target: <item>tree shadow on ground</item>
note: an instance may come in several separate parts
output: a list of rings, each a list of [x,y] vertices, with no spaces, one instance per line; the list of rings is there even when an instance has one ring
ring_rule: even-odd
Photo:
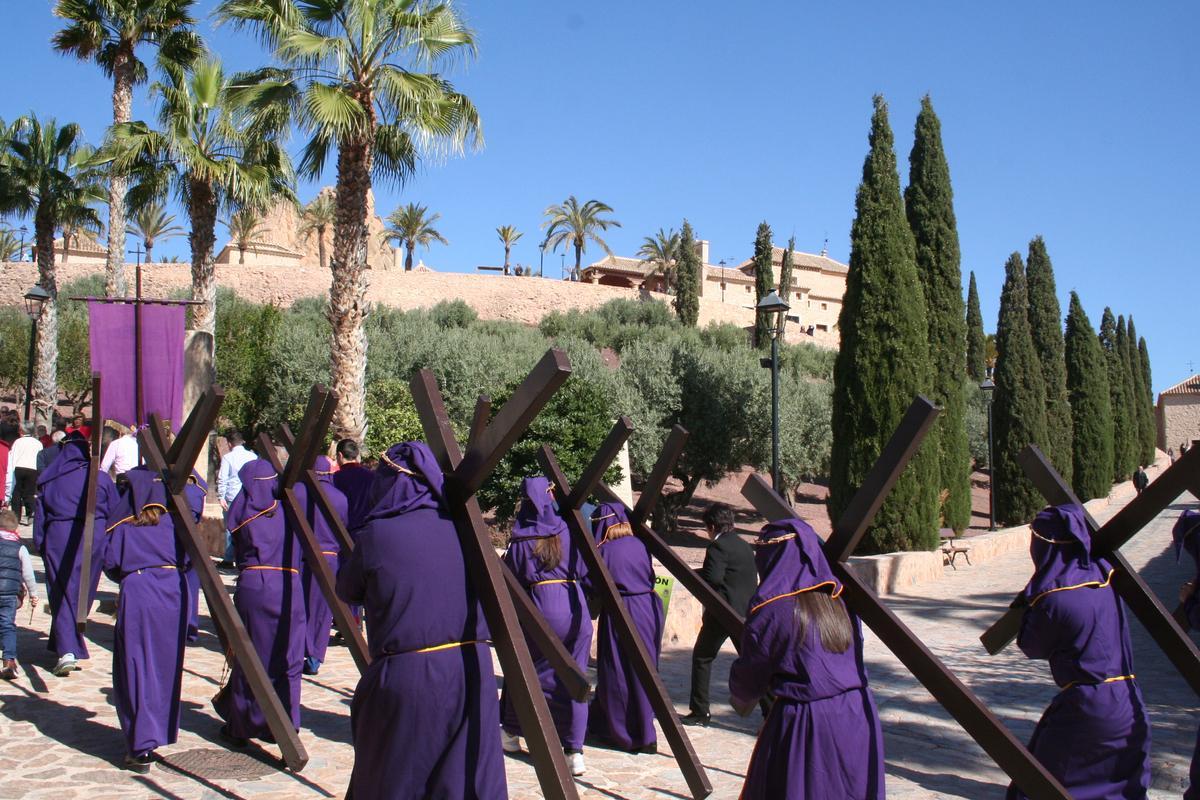
[[[107,726],[95,721],[96,713],[57,702],[44,695],[36,694],[19,685],[13,686],[25,696],[6,700],[0,710],[0,714],[15,722],[27,722],[33,724],[40,734],[69,748],[115,765],[120,763],[126,753],[123,739]]]

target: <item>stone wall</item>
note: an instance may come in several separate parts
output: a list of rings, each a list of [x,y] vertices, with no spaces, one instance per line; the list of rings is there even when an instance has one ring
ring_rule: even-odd
[[[1177,455],[1181,443],[1200,439],[1200,395],[1193,394],[1161,395],[1157,409],[1158,433],[1158,447],[1163,450],[1169,447],[1175,449]]]

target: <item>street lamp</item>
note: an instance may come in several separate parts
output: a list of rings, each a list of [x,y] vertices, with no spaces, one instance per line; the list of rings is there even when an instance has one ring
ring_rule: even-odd
[[[27,225],[23,225],[19,228],[20,234],[20,246],[17,261],[24,261],[25,237],[28,232],[28,228]]]
[[[989,531],[995,531],[994,496],[994,481],[995,471],[993,447],[993,416],[992,409],[995,384],[991,378],[989,369],[989,375],[980,383],[979,388],[984,394],[986,400],[988,416],[988,458],[989,480]]]
[[[539,274],[538,277],[544,277],[544,260],[545,250],[549,239],[548,235],[540,244]]]
[[[761,360],[762,366],[770,368],[772,373],[772,486],[778,492],[782,492],[782,479],[780,471],[780,438],[779,363],[779,339],[782,332],[784,316],[790,307],[774,290],[756,304],[756,311],[760,314],[775,315],[776,321],[771,331],[771,358]]]
[[[35,285],[25,293],[24,298],[26,311],[31,321],[31,329],[27,368],[26,392],[24,410],[24,422],[30,422],[33,377],[37,335],[38,321],[43,304],[50,299],[50,294],[39,285]]]

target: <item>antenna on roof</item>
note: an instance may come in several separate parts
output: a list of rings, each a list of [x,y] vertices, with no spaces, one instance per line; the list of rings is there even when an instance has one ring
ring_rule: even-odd
[[[828,247],[828,237],[826,232],[823,244],[820,254],[821,257],[827,257]]]

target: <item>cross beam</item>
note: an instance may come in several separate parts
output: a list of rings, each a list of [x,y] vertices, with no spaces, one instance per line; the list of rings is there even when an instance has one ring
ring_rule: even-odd
[[[644,689],[694,798],[704,798],[712,794],[712,786],[681,723],[652,658],[634,623],[594,539],[590,534],[581,510],[582,505],[632,432],[632,424],[627,417],[621,417],[585,470],[581,481],[572,489],[549,446],[543,445],[538,454],[539,461],[546,475],[554,484],[560,511],[566,521],[572,537],[587,566],[593,587],[599,590],[601,602],[609,614],[617,639],[625,658],[632,666],[639,682]]]
[[[647,548],[653,557],[661,563],[702,605],[730,635],[733,642],[739,647],[743,626],[743,617],[692,568],[684,561],[666,541],[649,526],[649,521],[667,480],[684,447],[689,434],[682,426],[674,425],[634,508],[630,510],[619,496],[603,483],[596,485],[596,494],[604,502],[625,506],[633,533]]]
[[[90,446],[90,460],[86,483],[84,500],[85,518],[81,537],[80,578],[77,602],[76,628],[79,633],[85,632],[92,599],[91,573],[94,554],[94,533],[98,486],[98,477],[101,460],[101,438],[103,418],[101,411],[101,377],[99,373],[92,373],[92,410]]]
[[[547,800],[578,800],[578,792],[569,770],[509,591],[505,587],[499,559],[491,543],[490,533],[473,493],[570,374],[570,364],[564,352],[553,349],[547,353],[468,450],[466,456],[461,456],[437,382],[429,369],[415,373],[409,386],[428,442],[446,476],[446,504],[458,532],[469,577],[481,604],[543,793]]]
[[[845,602],[880,640],[1013,781],[1023,792],[1032,797],[1070,800],[1066,790],[980,700],[977,696],[956,677],[848,566],[845,561],[869,526],[883,500],[922,441],[938,411],[926,399],[918,397],[834,528],[834,533],[823,547],[834,574],[843,585]],[[786,500],[777,496],[769,505],[759,510],[765,515],[787,506]],[[742,492],[749,499],[762,492]]]
[[[314,385],[305,415],[304,434],[292,446],[286,466],[280,463],[270,438],[264,433],[259,436],[259,448],[280,477],[281,501],[296,531],[305,559],[317,581],[318,586],[333,613],[335,624],[343,636],[361,674],[372,663],[363,635],[348,607],[336,594],[336,577],[328,565],[307,515],[306,509],[301,506],[295,490],[296,483],[303,473],[309,470],[313,461],[306,458],[324,438],[329,421],[320,415],[329,394],[322,387]]]
[[[1099,526],[1085,508],[1085,521],[1092,538],[1092,555],[1109,561],[1115,568],[1112,587],[1127,604],[1194,691],[1200,694],[1200,651],[1121,553],[1119,549],[1186,490],[1200,494],[1200,452],[1189,451],[1103,526]],[[1026,474],[1051,505],[1082,504],[1072,490],[1037,447],[1030,445],[1018,457]],[[1022,595],[1018,595],[1004,615],[985,632],[981,638],[989,654],[996,654],[1017,637],[1027,605]]]
[[[255,698],[263,712],[273,737],[279,745],[284,762],[293,771],[300,772],[308,761],[308,755],[270,680],[245,627],[209,556],[185,494],[185,487],[208,432],[212,429],[224,398],[224,390],[215,386],[202,396],[185,423],[170,452],[178,454],[177,460],[170,462],[145,428],[139,434],[140,446],[150,462],[164,465],[163,478],[177,535],[187,551],[193,567],[197,574],[218,630],[224,632],[226,649],[241,667]],[[151,414],[150,427],[161,430],[161,419]]]

